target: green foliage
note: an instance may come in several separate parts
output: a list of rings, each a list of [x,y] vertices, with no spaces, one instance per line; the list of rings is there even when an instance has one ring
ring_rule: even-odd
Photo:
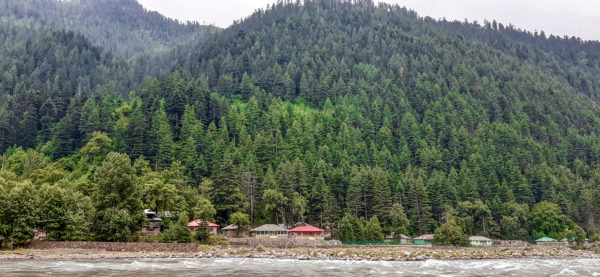
[[[391,232],[394,232],[394,234],[398,235],[406,233],[406,226],[407,228],[409,222],[408,221],[407,217],[401,204],[397,203],[396,203],[391,206],[389,213],[390,223],[390,228]]]
[[[134,172],[128,155],[111,152],[107,156],[100,167],[96,170],[97,189],[94,196],[96,205],[97,213],[93,228],[96,232],[97,238],[112,241],[123,241],[128,239],[128,236],[133,234],[139,230],[144,217],[142,211],[141,190],[138,185],[134,183]]]
[[[206,243],[210,237],[210,231],[208,227],[208,225],[206,221],[202,221],[200,225],[196,230],[194,236],[197,241],[204,243]]]
[[[231,216],[228,223],[236,225],[237,227],[236,233],[239,234],[248,231],[251,223],[248,214],[247,214],[240,212],[236,212],[231,215]]]
[[[356,239],[353,223],[352,224],[353,219],[352,215],[348,213],[346,213],[340,222],[339,233],[338,238],[343,241],[355,241]]]
[[[177,221],[177,222],[170,225],[168,230],[164,232],[162,239],[163,242],[169,242],[188,243],[192,241],[192,233],[190,229],[187,225],[189,221],[189,219],[186,213],[182,213]]]
[[[195,215],[194,219],[200,219],[206,221],[213,221],[216,214],[216,211],[213,206],[211,202],[207,199],[200,196],[198,201],[195,207],[194,208],[194,215]]]
[[[32,241],[34,234],[33,229],[37,226],[38,220],[37,214],[40,211],[36,201],[35,188],[30,182],[14,182],[16,180],[7,176],[0,177],[0,241],[10,243],[10,246],[20,245]]]
[[[371,241],[378,241],[383,240],[383,234],[381,226],[377,216],[373,216],[367,223],[365,228],[366,230],[366,240]]]
[[[532,235],[536,238],[546,237],[546,236],[559,239],[565,237],[565,232],[568,228],[570,219],[563,214],[558,205],[546,201],[542,201],[534,206],[531,212]]]
[[[446,223],[442,224],[439,228],[435,230],[435,235],[434,233],[436,243],[452,245],[465,245],[469,242],[467,241],[468,237],[463,231],[461,227],[457,225],[456,221],[451,217]]]
[[[576,236],[598,232],[600,192],[600,110],[598,103],[600,43],[535,35],[508,27],[495,27],[419,18],[415,13],[391,4],[373,5],[372,1],[288,1],[251,16],[200,45],[195,42],[169,54],[126,62],[105,51],[111,51],[125,57],[158,52],[193,39],[199,28],[195,24],[181,25],[158,16],[151,23],[135,3],[106,1],[106,9],[95,10],[85,19],[80,14],[91,6],[87,1],[7,1],[1,10],[0,53],[0,177],[2,189],[0,212],[0,241],[21,243],[31,239],[33,228],[47,228],[52,239],[130,240],[141,224],[145,207],[170,214],[184,213],[223,224],[239,213],[248,214],[250,222],[293,224],[301,220],[329,230],[344,240],[365,240],[380,236],[375,225],[388,232],[416,235],[434,232],[451,215],[464,233],[485,235],[496,238],[529,240],[542,236]],[[94,46],[84,37],[68,31],[49,31],[53,22],[57,28],[75,29],[106,50]],[[98,27],[106,28],[106,39],[96,36]],[[38,13],[35,7],[46,7],[48,12]],[[162,43],[166,32],[172,41]],[[65,8],[74,14],[65,17]]]

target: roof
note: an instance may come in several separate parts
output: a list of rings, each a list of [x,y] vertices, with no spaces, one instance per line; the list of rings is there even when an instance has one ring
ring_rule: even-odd
[[[395,232],[391,232],[386,238],[393,239],[397,238],[402,239],[409,239],[411,238],[403,234],[398,235],[397,237],[395,234]]]
[[[414,240],[434,240],[434,235],[432,234],[424,234],[426,235],[422,235],[414,238]]]
[[[263,225],[258,227],[251,230],[249,231],[253,232],[264,231],[270,232],[268,231],[274,232],[279,231],[283,231],[287,232],[288,230],[284,228],[274,224],[265,224]]]
[[[537,239],[536,242],[555,242],[556,240],[550,237],[544,237]]]
[[[197,220],[192,221],[187,224],[188,227],[196,227],[200,226],[203,221],[204,220],[199,219],[195,219]],[[219,227],[219,225],[211,222],[207,222],[207,226],[210,227]]]
[[[221,229],[224,231],[231,230],[237,230],[238,228],[238,226],[233,224],[227,226]]]
[[[491,241],[491,239],[481,236],[472,236],[467,239],[470,241]]]
[[[148,214],[152,214],[156,215],[156,213],[150,209],[144,209],[143,212],[148,215]]]
[[[325,230],[312,226],[299,226],[287,231],[290,232],[322,232]]]

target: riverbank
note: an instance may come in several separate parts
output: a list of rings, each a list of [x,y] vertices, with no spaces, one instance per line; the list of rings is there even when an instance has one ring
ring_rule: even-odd
[[[600,253],[588,250],[576,250],[564,247],[556,248],[543,247],[493,248],[425,248],[403,247],[377,247],[361,246],[326,248],[312,248],[308,247],[288,248],[249,247],[221,246],[209,246],[199,245],[196,252],[162,251],[108,251],[101,249],[23,249],[0,251],[0,260],[45,259],[119,259],[142,258],[255,258],[278,259],[317,260],[388,261],[416,261],[432,259],[444,260],[473,259],[517,259],[521,258],[536,259],[568,259],[572,258],[593,259],[600,259]]]

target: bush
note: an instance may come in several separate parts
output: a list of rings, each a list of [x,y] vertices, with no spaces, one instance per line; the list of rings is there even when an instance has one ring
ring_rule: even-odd
[[[463,233],[462,228],[456,224],[455,219],[450,219],[439,228],[435,230],[435,241],[436,243],[456,245],[468,245],[467,235]]]
[[[184,212],[176,223],[171,225],[169,229],[163,234],[162,241],[165,242],[169,242],[188,243],[192,241],[191,236],[192,234],[190,229],[187,225],[188,219],[187,215]]]
[[[196,229],[195,238],[198,242],[205,243],[208,241],[211,235],[210,236],[210,231],[207,225],[207,221],[203,221],[200,226]]]
[[[229,245],[228,241],[226,239],[223,235],[210,235],[209,239],[208,240],[208,244],[213,245]]]

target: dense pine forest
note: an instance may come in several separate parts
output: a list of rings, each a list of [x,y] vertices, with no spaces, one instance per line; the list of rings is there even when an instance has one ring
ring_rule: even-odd
[[[161,226],[167,231],[180,218],[214,220],[222,226],[232,222],[231,215],[247,214],[251,224],[307,222],[330,231],[333,237],[345,240],[378,240],[390,232],[415,236],[433,232],[449,224],[459,226],[464,233],[502,239],[532,240],[545,236],[598,238],[600,231],[600,42],[524,31],[498,22],[452,22],[421,17],[409,9],[365,0],[281,1],[242,20],[224,30],[170,20],[125,1],[101,0],[108,5],[131,4],[131,9],[93,9],[92,1],[0,1],[0,127],[0,235],[0,242],[19,244],[32,240],[35,228],[44,228],[52,240],[135,240],[147,207],[166,217]],[[112,25],[80,24],[87,19]],[[37,26],[42,22],[55,24],[52,30]],[[61,11],[82,11],[71,17]],[[45,12],[48,6],[55,7],[56,13]],[[97,28],[107,28],[107,36]]]

